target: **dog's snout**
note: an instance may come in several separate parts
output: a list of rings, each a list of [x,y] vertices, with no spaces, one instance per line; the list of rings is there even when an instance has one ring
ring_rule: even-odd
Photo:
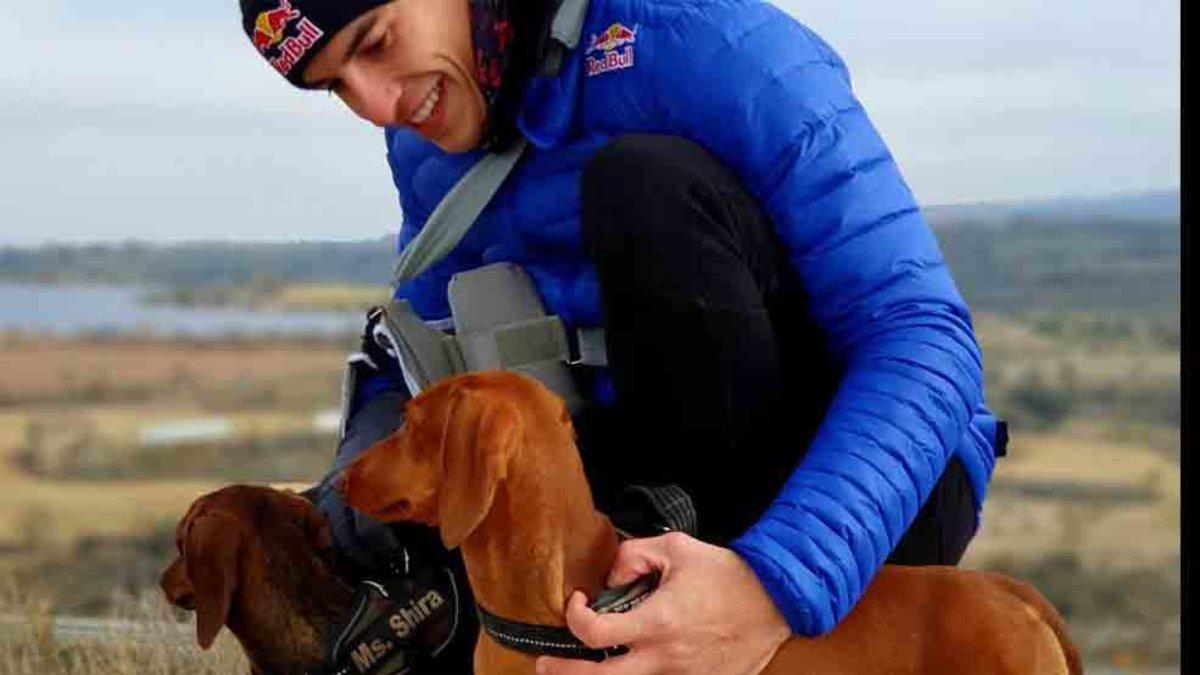
[[[168,597],[169,602],[174,605],[183,609],[191,611],[195,611],[195,594],[189,591],[184,591]]]
[[[191,611],[195,611],[195,594],[186,574],[185,565],[182,557],[178,557],[164,570],[160,578],[160,586],[166,599],[170,604]]]

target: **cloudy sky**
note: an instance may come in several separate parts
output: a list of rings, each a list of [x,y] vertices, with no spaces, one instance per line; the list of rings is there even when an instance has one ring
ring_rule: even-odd
[[[142,0],[44,0],[0,4],[0,244],[72,241],[237,239],[273,240],[375,237],[396,230],[400,218],[383,153],[382,132],[354,119],[326,95],[293,91],[260,61],[239,31],[235,0],[147,3]],[[857,92],[894,152],[922,203],[938,204],[1066,195],[1095,195],[1179,186],[1179,0],[914,0],[841,0],[837,2],[777,0],[777,4],[826,37],[851,66]]]

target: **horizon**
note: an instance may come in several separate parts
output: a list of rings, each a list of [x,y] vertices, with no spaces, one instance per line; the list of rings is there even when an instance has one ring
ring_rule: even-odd
[[[63,240],[51,239],[35,243],[7,242],[0,236],[0,249],[12,249],[27,250],[56,247],[81,248],[92,246],[111,246],[132,245],[165,247],[199,245],[273,245],[339,243],[353,244],[396,237],[397,232],[382,232],[373,236],[365,233],[342,238],[312,236],[308,237],[259,239],[247,238],[195,239],[154,239],[131,237],[107,239],[81,239]],[[963,209],[1010,209],[1040,207],[1063,204],[1101,204],[1139,198],[1181,198],[1181,187],[1175,186],[1095,195],[1066,194],[1054,197],[1042,197],[921,205],[921,211],[927,215],[932,211]]]

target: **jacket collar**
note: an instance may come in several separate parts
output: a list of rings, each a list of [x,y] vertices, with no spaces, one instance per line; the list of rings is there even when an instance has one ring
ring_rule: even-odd
[[[581,52],[578,48],[585,24],[601,0],[562,0],[551,23],[551,40],[558,44],[563,56],[557,64],[557,72],[535,76],[527,88],[517,122],[519,130],[535,147],[544,149],[558,145],[570,135],[577,118],[578,100],[582,83]]]

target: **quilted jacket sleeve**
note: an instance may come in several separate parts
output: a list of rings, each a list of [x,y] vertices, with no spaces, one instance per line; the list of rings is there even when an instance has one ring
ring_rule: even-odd
[[[769,4],[716,2],[677,17],[661,37],[661,51],[676,39],[681,57],[657,66],[654,104],[670,121],[663,131],[685,134],[719,156],[755,192],[771,216],[833,352],[846,371],[831,407],[805,457],[765,515],[731,545],[752,567],[797,634],[817,635],[831,630],[849,611],[913,519],[958,444],[983,397],[981,358],[966,308],[944,264],[936,242],[888,150],[852,92],[848,74],[839,57],[815,35]]]

